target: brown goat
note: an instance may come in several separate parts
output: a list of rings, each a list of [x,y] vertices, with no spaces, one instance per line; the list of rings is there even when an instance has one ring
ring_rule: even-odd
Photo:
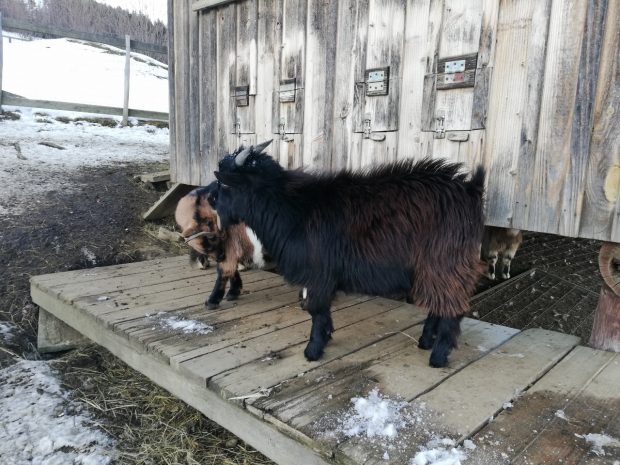
[[[484,228],[481,253],[481,258],[488,264],[488,269],[484,276],[492,280],[496,280],[496,265],[501,255],[501,274],[503,279],[509,279],[511,263],[523,239],[522,232],[517,229],[505,228],[488,226]]]
[[[218,216],[213,207],[217,193],[216,182],[206,187],[195,189],[180,200],[175,211],[175,219],[181,230],[181,234],[193,251],[191,258],[196,260],[202,268],[208,266],[208,258],[217,262],[217,278],[213,290],[205,304],[210,309],[217,308],[224,296],[227,283],[230,279],[230,288],[226,296],[226,300],[234,300],[240,295],[242,287],[242,281],[238,271],[239,265],[248,268],[265,268],[268,260],[263,251],[262,245],[252,230],[248,228],[243,224],[232,225],[223,232],[218,225]]]

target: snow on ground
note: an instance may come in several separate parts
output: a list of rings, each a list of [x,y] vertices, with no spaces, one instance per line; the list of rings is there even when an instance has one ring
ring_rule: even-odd
[[[42,195],[49,191],[62,189],[69,190],[75,186],[70,179],[70,171],[82,168],[138,162],[166,162],[169,157],[169,142],[168,129],[158,129],[152,126],[116,127],[105,127],[95,123],[81,122],[62,123],[54,119],[59,116],[77,117],[75,113],[19,108],[23,118],[15,121],[0,121],[0,215],[19,214],[23,211],[23,206],[31,202],[37,202],[37,196]],[[49,142],[64,147],[64,150],[43,145],[40,142]],[[37,116],[36,112],[43,112],[50,116]]]
[[[178,331],[188,334],[192,333],[195,334],[207,334],[213,331],[213,327],[195,320],[188,319],[184,319],[176,315],[170,316],[166,316],[167,313],[161,312],[157,314],[159,325],[163,328]]]
[[[456,447],[455,440],[448,438],[437,438],[428,442],[422,450],[416,454],[414,458],[410,460],[410,465],[461,465],[463,461],[467,459],[467,455],[462,447]],[[470,440],[467,449],[476,448]]]
[[[620,448],[620,440],[617,439],[604,434],[594,433],[590,433],[582,436],[577,434],[578,437],[585,439],[587,443],[591,444],[592,448],[592,452],[598,456],[606,456],[605,447],[616,448]]]
[[[369,393],[367,397],[358,397],[352,399],[353,407],[351,411],[343,417],[342,432],[349,437],[362,435],[369,438],[376,437],[392,438],[396,437],[399,428],[404,427],[408,421],[408,417],[401,413],[402,409],[407,405],[407,402],[401,401],[396,401],[382,396],[376,388]]]
[[[0,371],[0,455],[3,463],[15,465],[38,464],[54,465],[58,464],[91,465],[106,465],[112,461],[115,456],[113,440],[96,427],[93,421],[87,415],[76,410],[76,405],[68,403],[67,393],[63,390],[48,363],[41,361],[21,361]]]
[[[11,40],[3,38],[4,49],[3,90],[31,99],[39,99],[119,107],[123,107],[125,51],[111,46],[67,39],[35,39],[31,41]],[[144,55],[133,53],[130,68],[130,94],[129,107],[135,109],[168,112],[168,70],[166,65]]]
[[[13,340],[14,336],[14,328],[12,324],[8,322],[6,322],[0,321],[0,346],[2,342],[7,343],[11,342]]]

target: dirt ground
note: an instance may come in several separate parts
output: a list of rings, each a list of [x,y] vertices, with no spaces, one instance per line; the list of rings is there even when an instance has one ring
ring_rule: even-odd
[[[3,271],[0,283],[0,322],[13,322],[12,338],[0,338],[0,368],[13,363],[16,357],[41,359],[36,349],[37,310],[29,296],[29,277],[38,274],[128,262],[179,254],[182,250],[177,246],[154,238],[157,225],[145,225],[140,216],[161,194],[134,180],[133,174],[160,170],[165,166],[159,163],[124,163],[71,170],[64,176],[57,172],[46,182],[56,182],[59,188],[42,190],[35,197],[26,197],[21,214],[0,215],[0,267]],[[119,463],[140,464],[178,463],[241,464],[257,464],[270,463],[267,459],[203,416],[157,387],[103,350],[92,347],[50,357],[76,402],[80,402],[102,422],[102,427],[118,441]],[[474,298],[472,309],[474,317],[519,328],[538,326],[579,335],[587,341],[600,286],[597,265],[599,242],[528,233],[513,263],[513,278],[505,282],[484,280],[480,284],[480,294]]]

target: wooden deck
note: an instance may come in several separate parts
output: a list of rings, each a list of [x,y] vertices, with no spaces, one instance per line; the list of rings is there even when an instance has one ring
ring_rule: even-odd
[[[581,347],[574,336],[539,329],[517,330],[465,318],[459,349],[452,354],[448,369],[433,369],[428,366],[429,353],[418,349],[413,339],[419,337],[425,313],[418,308],[392,300],[362,296],[340,296],[332,307],[336,331],[321,362],[306,362],[302,353],[310,330],[309,315],[298,307],[298,291],[275,274],[255,270],[243,272],[244,293],[236,303],[226,303],[216,311],[206,311],[202,305],[213,283],[215,272],[190,269],[186,257],[160,260],[32,277],[31,288],[33,301],[121,359],[279,463],[284,464],[406,464],[435,436],[457,440],[472,439],[477,448],[467,451],[466,464],[613,464],[620,459],[619,445],[606,446],[598,456],[583,436],[594,432],[620,439],[620,355]],[[351,397],[367,395],[375,387],[385,396],[407,400],[412,422],[392,440],[346,437],[335,427],[351,407]],[[197,320],[215,328],[207,334],[187,333],[162,327],[166,316]]]

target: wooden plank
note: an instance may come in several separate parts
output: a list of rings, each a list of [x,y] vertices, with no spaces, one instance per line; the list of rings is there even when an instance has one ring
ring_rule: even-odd
[[[421,133],[423,129],[422,117],[425,84],[425,75],[432,71],[432,62],[435,54],[437,42],[429,58],[427,46],[429,42],[428,36],[434,34],[438,39],[438,30],[432,22],[435,18],[431,18],[431,0],[407,0],[402,61],[402,80],[399,117],[399,132],[397,158],[422,158],[423,149],[421,147],[424,140]],[[426,69],[431,65],[431,70]],[[436,5],[439,2],[432,2]]]
[[[147,268],[153,271],[177,267],[183,263],[188,263],[188,255],[180,255],[173,257],[169,257],[165,259],[156,259],[139,262],[126,263],[117,265],[111,265],[104,268],[81,269],[77,270],[60,272],[35,276],[31,278],[31,282],[39,285],[52,286],[69,282],[73,283],[94,281],[101,278],[130,275],[136,273],[144,273]]]
[[[335,171],[348,168],[350,156],[356,156],[351,152],[353,125],[353,103],[355,83],[351,77],[356,76],[355,71],[357,56],[356,40],[358,23],[359,0],[343,0],[338,2],[336,34],[336,54],[335,67],[333,75],[334,102],[330,124],[332,128],[331,147],[331,170]]]
[[[37,350],[41,353],[50,353],[69,350],[86,345],[90,342],[78,332],[68,325],[43,309],[39,309],[38,318],[37,345]]]
[[[277,389],[276,393],[252,403],[254,407],[261,410],[305,433],[310,435],[317,423],[334,412],[341,412],[349,406],[351,397],[364,395],[376,388],[384,395],[409,400],[429,390],[514,335],[517,330],[466,319],[463,324],[460,348],[451,355],[450,366],[439,371],[428,366],[429,352],[420,350],[411,338],[417,339],[421,335],[422,325],[417,325],[396,334],[386,332],[383,339],[371,343],[345,356],[310,371],[306,370],[302,378],[292,379]],[[258,373],[249,378],[259,386],[270,387],[268,378],[263,374]],[[320,441],[322,448],[332,447],[336,444],[331,441]],[[273,366],[282,365],[282,358],[269,363]],[[265,371],[263,362],[263,373],[271,372],[271,368]],[[421,313],[420,324],[425,315]],[[245,367],[252,370],[252,364]],[[297,364],[304,362],[296,359]]]
[[[73,31],[53,26],[36,25],[30,22],[11,18],[4,18],[3,28],[6,30],[30,32],[48,35],[58,37],[63,37],[111,45],[123,49],[125,48],[125,38],[105,34],[101,34]],[[168,54],[166,46],[143,42],[132,39],[131,46],[132,50],[163,54],[164,55]]]
[[[65,102],[34,99],[29,99],[4,91],[2,93],[2,100],[3,105],[8,105],[35,108],[53,109],[58,110],[100,114],[115,115],[122,116],[123,109],[120,107],[114,107]],[[168,113],[159,112],[144,110],[129,109],[129,117],[168,121]]]
[[[250,415],[204,388],[204,384],[199,384],[183,378],[167,364],[157,360],[145,352],[137,351],[121,336],[108,331],[102,331],[101,327],[92,317],[79,311],[67,304],[63,304],[52,297],[35,288],[33,292],[34,302],[44,308],[58,318],[71,324],[74,328],[96,343],[101,345],[133,368],[139,371],[156,383],[225,428],[229,430],[246,442],[278,463],[285,465],[296,465],[300,463],[311,465],[325,465],[333,462],[323,459],[316,453],[279,432],[272,426]]]
[[[572,123],[574,118],[583,33],[587,14],[587,0],[564,0],[552,3],[551,10],[541,105],[540,111],[534,175],[532,185],[532,198],[536,200],[529,209],[528,229],[553,233],[560,233],[561,217],[568,213],[571,217],[575,211],[567,212],[558,207],[558,198],[562,197],[566,179],[570,176],[571,164],[571,139]]]
[[[217,84],[218,71],[217,64],[217,54],[218,46],[217,27],[218,15],[215,9],[202,11],[199,18],[200,39],[199,46],[201,52],[199,56],[200,102],[200,148],[203,159],[200,177],[201,185],[206,185],[214,179],[213,173],[217,168],[220,158],[223,154],[219,147],[218,129],[220,124],[220,115],[217,110],[218,100],[217,92],[219,88]]]
[[[2,33],[3,29],[2,16],[2,12],[0,12],[0,111],[2,111],[2,99],[3,95],[2,88],[2,84],[3,64],[3,40]]]
[[[175,92],[174,99],[176,107],[175,130],[174,129],[175,138],[176,162],[175,166],[177,182],[191,185],[190,163],[191,157],[189,145],[189,125],[193,123],[188,120],[189,110],[189,97],[188,93],[189,83],[189,34],[188,30],[189,16],[189,4],[186,0],[176,4],[173,18],[174,40],[175,51],[174,55],[175,59],[174,67],[175,71]]]
[[[144,183],[153,183],[169,181],[170,179],[170,170],[164,170],[166,171],[161,171],[146,173],[136,176],[140,181]]]
[[[355,38],[354,65],[354,76],[355,82],[354,86],[353,107],[353,127],[354,132],[359,133],[363,132],[363,123],[365,104],[365,87],[364,82],[368,48],[369,18],[370,0],[358,0],[357,5],[357,26]],[[351,152],[350,158],[353,165],[361,165],[361,152]],[[359,145],[361,149],[361,141]]]
[[[598,391],[600,386],[606,386],[609,374],[618,376],[620,372],[616,354],[578,346],[522,396],[515,400],[511,409],[503,412],[492,422],[473,437],[476,449],[468,454],[468,459],[474,463],[495,463],[499,464],[522,463],[526,456],[530,464],[559,463],[576,463],[570,460],[564,461],[561,453],[574,444],[584,446],[586,441],[574,436],[574,426],[581,429],[580,433],[594,431],[596,425],[586,425],[573,414],[575,406],[588,416],[587,424],[593,421],[599,426],[613,409],[613,401],[618,402],[612,391],[595,398],[591,393]],[[607,405],[608,411],[599,412],[600,405]],[[546,452],[539,449],[544,443]],[[540,452],[546,454],[541,461]]]
[[[200,127],[199,123],[200,119],[200,98],[201,94],[200,87],[200,44],[199,18],[198,14],[190,10],[187,4],[186,9],[189,17],[187,24],[189,62],[187,88],[189,98],[187,108],[188,114],[187,116],[190,122],[188,134],[189,140],[189,153],[186,154],[189,164],[189,184],[194,185],[201,185],[201,173],[204,162],[201,152],[201,144]]]
[[[423,90],[421,124],[422,131],[435,131],[435,113],[434,113],[436,97],[436,76],[441,34],[443,28],[442,24],[443,20],[444,0],[431,0],[428,22],[428,26],[429,32],[426,36],[426,66],[423,86]]]
[[[531,20],[526,81],[526,92],[523,104],[523,115],[519,149],[518,154],[514,192],[504,204],[501,210],[508,212],[508,202],[514,202],[512,213],[505,213],[506,218],[512,215],[512,225],[525,229],[529,228],[529,210],[535,198],[532,198],[537,143],[538,139],[539,117],[542,93],[550,15],[551,11],[551,1],[534,3]],[[507,218],[500,222],[499,218],[494,218],[491,224],[508,224]]]
[[[559,234],[574,237],[578,236],[583,205],[587,169],[590,161],[590,144],[593,126],[593,110],[596,94],[597,76],[599,68],[607,0],[601,1],[587,1],[585,22],[580,56],[578,60],[576,80],[577,84],[569,146],[570,164],[568,175],[564,180],[561,202],[561,211],[572,213],[560,215]],[[620,184],[620,175],[619,177],[616,185]]]
[[[281,39],[282,8],[280,1],[270,0],[259,0],[258,5],[257,46],[257,69],[255,107],[255,129],[257,141],[265,141],[274,138],[274,133],[278,133],[278,121],[274,121],[274,110],[279,104],[277,89],[279,85],[279,55]],[[279,160],[280,143],[274,142],[269,148],[269,153],[274,159]]]
[[[597,74],[598,78],[594,103],[592,136],[590,144],[590,157],[586,171],[584,203],[579,232],[580,237],[588,237],[605,239],[620,243],[620,197],[618,189],[620,182],[620,121],[615,110],[620,107],[620,86],[617,81],[620,71],[620,55],[617,50],[620,39],[620,6],[618,2],[612,1],[608,3],[599,69]]]
[[[433,389],[411,403],[412,409],[424,417],[424,428],[411,427],[406,430],[399,431],[399,437],[404,446],[390,453],[390,459],[396,463],[404,463],[433,437],[448,437],[461,440],[475,433],[502,409],[503,404],[513,399],[555,365],[579,342],[577,337],[536,329],[519,333],[499,347],[455,374]],[[381,463],[383,450],[378,450],[363,440],[353,440],[346,442],[339,447],[338,454],[342,454],[355,463]],[[493,382],[488,382],[492,376]]]
[[[146,221],[152,221],[173,215],[179,200],[193,190],[194,186],[178,183],[174,183],[160,199],[143,214],[143,219]]]
[[[498,0],[483,0],[482,5],[482,11],[480,39],[473,95],[471,123],[471,130],[485,129],[488,109],[491,75],[494,65],[493,61],[497,36],[497,31],[500,3]]]
[[[173,0],[167,0],[167,31],[168,53],[168,87],[169,95],[168,95],[169,109],[169,164],[172,182],[178,182],[177,175],[176,121],[176,104],[175,97],[176,93],[175,88],[176,83],[175,76],[175,50],[174,46],[175,16]]]
[[[336,41],[339,6],[337,2],[327,2],[320,0],[307,0],[308,17],[306,31],[306,36],[304,94],[305,99],[304,110],[304,133],[306,137],[302,149],[302,167],[320,171],[328,170],[331,166],[332,152],[331,154],[333,126],[331,119],[334,109],[334,93],[333,80],[336,67]]]
[[[248,106],[238,106],[233,102],[235,123],[239,126],[232,128],[233,132],[237,131],[238,139],[241,134],[255,134],[256,115],[255,96],[257,92],[257,39],[258,17],[258,2],[250,0],[244,0],[236,4],[236,75],[234,87],[248,86]],[[241,140],[237,140],[237,145],[241,145]]]
[[[217,118],[218,122],[217,135],[218,158],[230,153],[237,148],[237,139],[233,134],[234,122],[234,114],[233,100],[231,96],[231,89],[235,86],[236,72],[236,42],[230,38],[236,37],[236,5],[232,3],[218,8],[216,12],[217,16],[217,89]]]
[[[489,183],[487,191],[488,207],[487,224],[508,227],[514,224],[524,226],[521,222],[513,221],[514,210],[528,205],[521,200],[529,195],[525,183],[532,182],[533,173],[523,173],[521,165],[535,155],[535,143],[532,151],[531,140],[536,137],[541,84],[543,76],[547,25],[551,5],[551,1],[503,2],[499,14],[492,84],[490,91],[487,130],[486,153],[489,160]],[[529,141],[522,145],[521,136],[514,128],[523,128]],[[526,66],[513,67],[514,63],[526,63]],[[516,189],[515,182],[520,182],[520,190]]]
[[[232,347],[182,362],[179,366],[182,372],[195,379],[202,379],[206,384],[214,376],[258,359],[266,357],[275,352],[279,352],[291,346],[307,342],[310,328],[307,323],[301,323],[287,328],[283,330],[247,341],[242,346]],[[399,306],[399,302],[392,301],[385,299],[376,299],[369,302],[362,303],[351,308],[344,312],[337,312],[333,314],[334,325],[336,330],[363,320],[375,317],[381,313]],[[405,318],[401,310],[395,313]],[[331,346],[328,345],[326,350],[329,351]]]
[[[286,103],[280,102],[274,108],[274,122],[279,126],[282,120],[285,126],[284,130],[286,134],[302,134],[304,125],[305,75],[305,54],[307,7],[307,0],[282,0],[282,40],[280,56],[279,80],[288,80],[295,79],[295,101]],[[296,162],[295,168],[301,166],[301,157]],[[280,82],[276,82],[276,92],[279,92]],[[280,148],[286,152],[285,148]]]

